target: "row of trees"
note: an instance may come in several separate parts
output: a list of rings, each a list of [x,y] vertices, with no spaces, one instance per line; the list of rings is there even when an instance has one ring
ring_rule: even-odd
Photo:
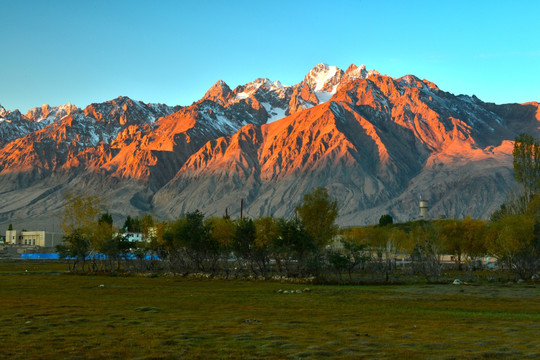
[[[215,217],[207,218],[199,211],[190,212],[173,221],[159,221],[149,214],[140,219],[128,217],[123,228],[116,231],[113,226],[111,215],[107,213],[99,214],[101,203],[98,198],[78,195],[67,195],[63,226],[65,231],[64,244],[57,248],[62,257],[71,259],[70,266],[71,270],[117,271],[123,262],[125,271],[129,268],[141,271],[161,269],[178,273],[195,271],[229,275],[235,274],[265,276],[271,274],[281,274],[285,276],[306,276],[317,272],[313,265],[318,263],[315,259],[338,233],[338,227],[334,224],[338,213],[337,203],[331,200],[325,188],[318,188],[305,195],[303,203],[297,207],[298,218],[291,219],[276,219],[271,217],[233,219]],[[146,241],[134,244],[124,236],[123,231],[141,231]]]
[[[128,218],[119,232],[114,229],[111,214],[100,212],[101,204],[98,198],[71,195],[67,197],[64,217],[65,243],[58,249],[61,256],[72,258],[71,269],[118,271],[123,263],[123,270],[147,271],[164,270],[178,273],[199,272],[229,276],[337,276],[342,279],[347,273],[350,280],[355,273],[370,274],[374,277],[381,276],[387,281],[406,274],[421,274],[430,280],[440,276],[442,254],[453,255],[456,269],[472,271],[479,266],[481,257],[491,256],[497,259],[499,266],[513,270],[519,277],[526,278],[539,271],[540,247],[540,200],[537,194],[539,173],[538,162],[539,144],[534,138],[523,135],[516,139],[514,151],[514,164],[516,180],[524,186],[524,192],[510,199],[494,213],[490,222],[475,219],[426,221],[394,224],[391,215],[382,215],[378,226],[360,227],[339,231],[335,223],[338,213],[337,203],[331,200],[325,188],[318,188],[305,195],[302,203],[296,209],[297,216],[293,219],[278,219],[270,217],[233,219],[215,217],[207,218],[199,211],[190,212],[173,221],[159,221],[150,215],[139,218]],[[122,235],[122,231],[142,232],[146,241],[136,244],[131,243]]]
[[[540,228],[538,218],[538,209],[539,199],[535,198],[529,205],[524,213],[505,216],[496,221],[485,221],[468,217],[462,220],[454,219],[430,221],[419,221],[394,225],[353,228],[345,232],[345,243],[361,244],[370,250],[374,262],[379,264],[378,270],[388,276],[397,272],[396,259],[407,259],[412,272],[422,274],[427,278],[437,278],[440,274],[443,255],[452,257],[456,270],[473,271],[482,267],[490,257],[497,260],[498,267],[511,270],[521,278],[529,278],[540,270]]]
[[[441,274],[443,255],[453,255],[456,270],[473,271],[481,267],[481,258],[491,255],[522,278],[528,278],[537,271],[540,248],[538,222],[534,219],[539,201],[531,202],[524,214],[503,216],[500,220],[489,222],[475,219],[426,221],[392,224],[388,215],[381,217],[380,225],[342,230],[337,237],[338,229],[329,218],[334,216],[336,207],[324,189],[318,189],[307,196],[299,211],[299,217],[294,219],[263,217],[256,219],[205,218],[204,214],[198,211],[186,213],[177,220],[161,222],[148,215],[139,220],[146,241],[135,244],[127,240],[121,232],[115,233],[110,215],[106,213],[99,216],[98,221],[87,228],[78,227],[66,233],[64,245],[59,247],[60,254],[71,258],[71,269],[86,271],[168,271],[178,273],[199,272],[229,277],[264,276],[306,277],[310,276],[347,278],[353,280],[353,274],[368,274],[374,279],[396,280],[405,275],[421,274],[429,280],[436,280]],[[314,208],[321,210],[319,221],[310,222]],[[320,226],[323,221],[328,221],[325,230]]]

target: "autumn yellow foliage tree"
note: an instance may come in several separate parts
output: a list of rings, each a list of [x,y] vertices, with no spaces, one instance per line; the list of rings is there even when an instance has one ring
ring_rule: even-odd
[[[72,233],[76,228],[90,236],[91,236],[97,223],[97,219],[103,204],[101,199],[96,196],[87,196],[76,193],[69,193],[65,195],[64,205],[62,211],[62,228],[66,234]]]
[[[479,257],[486,255],[487,251],[487,247],[486,238],[488,226],[486,221],[478,219],[471,219],[470,217],[466,217],[462,222],[463,232],[464,237],[462,246],[464,254],[467,256],[467,260],[472,261],[476,260]]]
[[[491,224],[488,240],[488,251],[500,261],[505,264],[523,279],[529,278],[538,271],[540,254],[540,241],[538,224],[534,217],[526,214],[505,217],[500,220]]]
[[[74,259],[72,269],[75,270],[77,263],[82,261],[82,269],[84,270],[86,259],[91,253],[95,252],[96,247],[100,245],[95,243],[104,229],[98,226],[97,218],[101,211],[102,201],[96,196],[87,196],[80,194],[70,193],[65,195],[65,199],[62,214],[62,227],[64,231],[63,244],[57,246],[57,251],[61,257]]]
[[[461,271],[462,267],[462,256],[464,252],[464,245],[465,239],[464,228],[461,221],[457,219],[452,219],[448,220],[444,220],[437,225],[440,227],[440,235],[442,239],[443,251],[448,254],[454,255],[455,257],[456,268]]]
[[[216,217],[210,217],[206,222],[209,227],[210,236],[224,249],[229,249],[234,239],[235,233],[235,225],[232,220],[228,218]]]
[[[335,222],[338,215],[338,207],[337,202],[331,199],[326,188],[319,187],[314,189],[309,193],[305,194],[301,205],[297,206],[296,210],[306,230],[313,238],[320,250],[330,243],[334,236],[337,235],[339,229]]]

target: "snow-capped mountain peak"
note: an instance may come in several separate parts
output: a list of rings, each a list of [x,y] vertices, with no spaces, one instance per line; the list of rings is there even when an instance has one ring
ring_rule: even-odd
[[[336,66],[332,66],[322,63],[315,66],[305,77],[303,83],[316,97],[319,104],[328,101],[336,91],[339,84],[343,76],[344,72]]]
[[[312,91],[318,91],[335,92],[335,88],[341,79],[343,71],[335,66],[330,66],[324,63],[322,63],[315,66],[305,77],[304,82]]]
[[[70,114],[78,109],[77,107],[67,102],[66,104],[58,106],[52,106],[45,104],[40,107],[33,108],[29,110],[25,116],[26,119],[33,122],[40,123],[44,123],[41,125],[47,125],[53,122],[55,122]]]
[[[248,93],[255,91],[260,88],[260,89],[264,89],[270,91],[279,91],[289,87],[286,85],[282,85],[280,81],[278,80],[272,82],[269,78],[259,78],[254,81],[244,85],[244,92]]]
[[[282,88],[284,87],[279,80],[275,80],[272,84],[273,84],[273,86],[278,88]]]
[[[340,85],[343,85],[351,81],[362,79],[366,79],[373,75],[380,75],[378,71],[374,70],[367,70],[365,65],[356,66],[355,64],[351,64],[345,72]]]

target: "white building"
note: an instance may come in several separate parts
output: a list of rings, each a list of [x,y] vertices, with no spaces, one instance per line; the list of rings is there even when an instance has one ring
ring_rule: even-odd
[[[124,240],[134,243],[135,242],[142,242],[143,240],[143,235],[142,233],[132,232],[127,232],[123,234]]]

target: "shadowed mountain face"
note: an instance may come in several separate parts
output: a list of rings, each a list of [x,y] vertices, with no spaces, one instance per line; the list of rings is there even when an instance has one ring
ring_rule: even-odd
[[[213,85],[201,100],[188,107],[171,107],[160,104],[147,104],[122,97],[100,104],[92,104],[82,110],[70,105],[54,108],[45,105],[24,115],[0,107],[0,226],[10,223],[24,228],[58,225],[64,192],[79,191],[102,196],[117,220],[147,211],[163,217],[176,217],[186,211],[199,209],[208,215],[238,214],[242,198],[249,216],[273,215],[290,217],[306,192],[317,186],[325,186],[340,205],[339,222],[343,225],[374,223],[383,213],[391,213],[398,222],[417,218],[419,196],[429,200],[431,217],[489,216],[502,202],[508,189],[515,185],[512,169],[512,141],[521,131],[539,137],[540,105],[536,103],[498,105],[485,103],[473,96],[456,96],[438,89],[435,84],[410,75],[396,79],[352,65],[345,71],[320,63],[297,85],[287,86],[263,78],[232,89],[221,80]]]

